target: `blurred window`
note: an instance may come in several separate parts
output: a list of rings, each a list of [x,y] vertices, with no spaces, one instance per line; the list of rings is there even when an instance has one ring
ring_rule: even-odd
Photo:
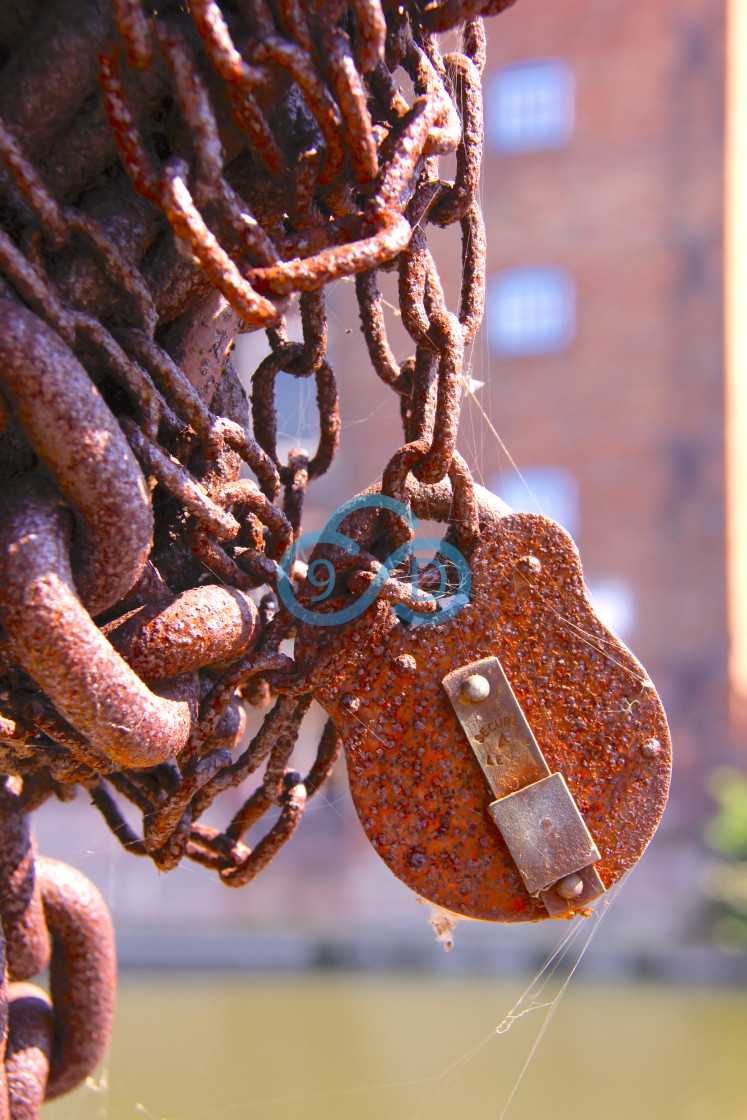
[[[569,273],[557,267],[526,267],[503,271],[491,278],[488,290],[488,336],[491,347],[499,354],[516,355],[553,352],[564,349],[570,342],[575,331],[575,286]]]
[[[575,474],[563,468],[543,466],[524,467],[521,471],[503,471],[491,480],[491,490],[517,512],[539,513],[557,522],[574,537],[578,534],[580,515],[579,487]]]
[[[575,113],[575,87],[573,71],[566,62],[556,59],[543,59],[506,66],[488,75],[486,91],[486,130],[488,142],[499,151],[514,152],[557,147],[567,143],[573,133]]]
[[[605,578],[588,581],[587,588],[590,600],[597,614],[603,623],[619,637],[625,641],[629,640],[634,629],[636,618],[635,604],[633,590],[627,581],[617,578]]]

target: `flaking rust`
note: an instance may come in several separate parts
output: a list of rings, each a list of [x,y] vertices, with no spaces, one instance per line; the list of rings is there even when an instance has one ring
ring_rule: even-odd
[[[602,857],[594,866],[607,890],[637,861],[654,833],[666,803],[671,767],[670,739],[663,707],[641,664],[596,616],[585,594],[576,546],[561,528],[544,517],[526,514],[497,515],[482,504],[480,535],[469,557],[472,580],[471,600],[450,622],[406,628],[381,602],[368,609],[367,657],[353,660],[340,654],[351,649],[350,634],[325,635],[312,626],[301,632],[298,657],[317,667],[322,656],[330,673],[318,696],[343,735],[352,795],[363,827],[379,855],[411,890],[449,910],[474,918],[512,922],[537,920],[549,916],[541,900],[530,895],[488,810],[491,793],[442,685],[443,677],[462,664],[498,656],[551,772],[561,772]]]

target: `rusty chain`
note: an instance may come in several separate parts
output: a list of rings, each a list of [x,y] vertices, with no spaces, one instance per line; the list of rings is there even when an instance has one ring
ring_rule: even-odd
[[[89,881],[77,871],[59,861],[37,858],[26,814],[39,794],[38,784],[15,778],[4,778],[0,790],[0,879],[4,887],[0,896],[0,955],[3,965],[0,981],[5,989],[1,1003],[4,1018],[1,1040],[4,1061],[0,1065],[0,1115],[18,1120],[37,1116],[42,1103],[68,1092],[94,1071],[104,1054],[110,1036],[114,1007],[115,967],[113,928],[104,901]],[[49,968],[49,993],[28,981]]]
[[[25,814],[48,798],[84,788],[123,847],[170,870],[184,857],[213,868],[229,887],[251,881],[296,830],[306,802],[325,782],[341,750],[338,732],[327,722],[310,772],[303,777],[290,765],[299,729],[320,681],[280,649],[296,622],[276,599],[277,562],[300,533],[306,487],[329,469],[340,440],[337,382],[326,352],[325,285],[354,276],[362,330],[374,372],[399,396],[405,443],[383,470],[382,492],[410,504],[414,485],[445,495],[440,508],[466,549],[478,531],[471,477],[456,449],[464,353],[483,316],[485,237],[478,192],[482,146],[481,83],[486,48],[480,15],[502,10],[511,0],[312,3],[308,0],[194,0],[142,5],[140,0],[46,0],[24,16],[0,14],[0,197],[0,472],[3,478],[0,530],[0,757],[4,779],[2,818],[8,845],[0,871],[8,971],[6,1068],[11,1116],[35,1116],[39,1103],[21,1106],[25,1083],[60,1093],[91,1071],[109,1027],[103,989],[111,990],[110,933],[90,886],[34,857]],[[294,448],[285,464],[278,457],[274,382],[280,372],[315,381],[320,435],[315,452]],[[450,312],[427,241],[428,224],[460,226],[462,283],[458,309]],[[399,363],[389,347],[377,271],[397,270],[401,316],[416,353]],[[230,357],[238,332],[265,329],[271,352],[255,370],[248,402]],[[262,772],[262,779],[222,830],[200,820],[217,795]],[[52,937],[52,1003],[25,983],[43,967]],[[83,1011],[76,937],[97,974]],[[258,730],[238,754],[249,707],[269,707]],[[285,315],[297,295],[303,341],[289,340]],[[462,25],[461,48],[443,55],[438,33]],[[378,530],[400,543],[408,527],[384,513]],[[246,833],[273,809],[275,821],[258,843],[246,844]],[[391,578],[381,595],[389,601],[407,602],[408,586]],[[440,178],[439,158],[455,154],[455,181]],[[99,1049],[73,1023],[85,1010]],[[360,640],[355,625],[346,632],[349,657]],[[142,829],[135,829],[123,801],[142,814]],[[361,560],[350,586],[372,577]]]

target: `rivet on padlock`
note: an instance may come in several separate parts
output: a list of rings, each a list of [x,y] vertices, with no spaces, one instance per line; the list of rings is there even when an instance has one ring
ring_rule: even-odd
[[[588,912],[589,903],[616,882],[638,859],[654,832],[666,802],[670,771],[669,735],[663,708],[644,670],[619,639],[604,627],[586,596],[577,549],[564,529],[543,516],[514,513],[477,486],[480,534],[464,557],[469,567],[470,599],[442,621],[429,615],[427,624],[404,624],[380,596],[353,622],[330,630],[308,622],[299,628],[296,648],[298,663],[312,665],[322,684],[315,693],[343,734],[352,796],[367,836],[393,872],[418,894],[456,913],[489,920],[523,921]],[[355,523],[337,522],[341,537]],[[482,735],[491,757],[480,755]],[[361,699],[354,712],[347,697]],[[495,713],[483,724],[481,711]]]

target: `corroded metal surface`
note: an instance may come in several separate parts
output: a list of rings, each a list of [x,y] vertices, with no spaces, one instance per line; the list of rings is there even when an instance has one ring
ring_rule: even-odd
[[[316,665],[326,655],[331,672],[318,696],[343,734],[353,799],[364,828],[381,858],[414,891],[452,911],[477,918],[507,921],[537,920],[547,915],[543,903],[529,896],[505,844],[489,815],[485,779],[441,684],[444,676],[460,664],[489,656],[499,657],[551,770],[562,772],[602,856],[596,867],[607,889],[636,862],[653,834],[666,802],[671,762],[668,730],[660,700],[640,663],[598,620],[585,596],[577,550],[563,529],[539,515],[516,514],[484,518],[470,560],[473,583],[471,601],[455,618],[441,625],[407,628],[378,603],[357,625],[357,635],[348,634],[348,650],[365,645],[365,654],[355,661],[337,654],[342,643],[308,627],[299,656]]]
[[[3,519],[0,531],[0,604],[11,647],[29,676],[41,686],[60,714],[88,740],[93,752],[126,765],[143,766],[154,765],[178,754],[186,745],[191,731],[197,702],[196,679],[182,678],[176,686],[168,685],[171,696],[156,696],[119,656],[91,619],[77,596],[69,566],[65,512],[44,480],[27,475],[3,494]]]
[[[45,1099],[53,1099],[81,1083],[99,1064],[109,1043],[113,1020],[116,964],[113,929],[107,909],[98,891],[80,872],[58,861],[41,858],[38,867],[45,919],[52,941],[49,982],[55,1025]]]
[[[78,532],[73,558],[78,591],[93,614],[112,606],[133,586],[144,568],[152,542],[153,517],[144,480],[120,428],[87,373],[60,338],[38,317],[8,298],[0,300],[0,390],[23,426],[26,439],[74,509]]]

